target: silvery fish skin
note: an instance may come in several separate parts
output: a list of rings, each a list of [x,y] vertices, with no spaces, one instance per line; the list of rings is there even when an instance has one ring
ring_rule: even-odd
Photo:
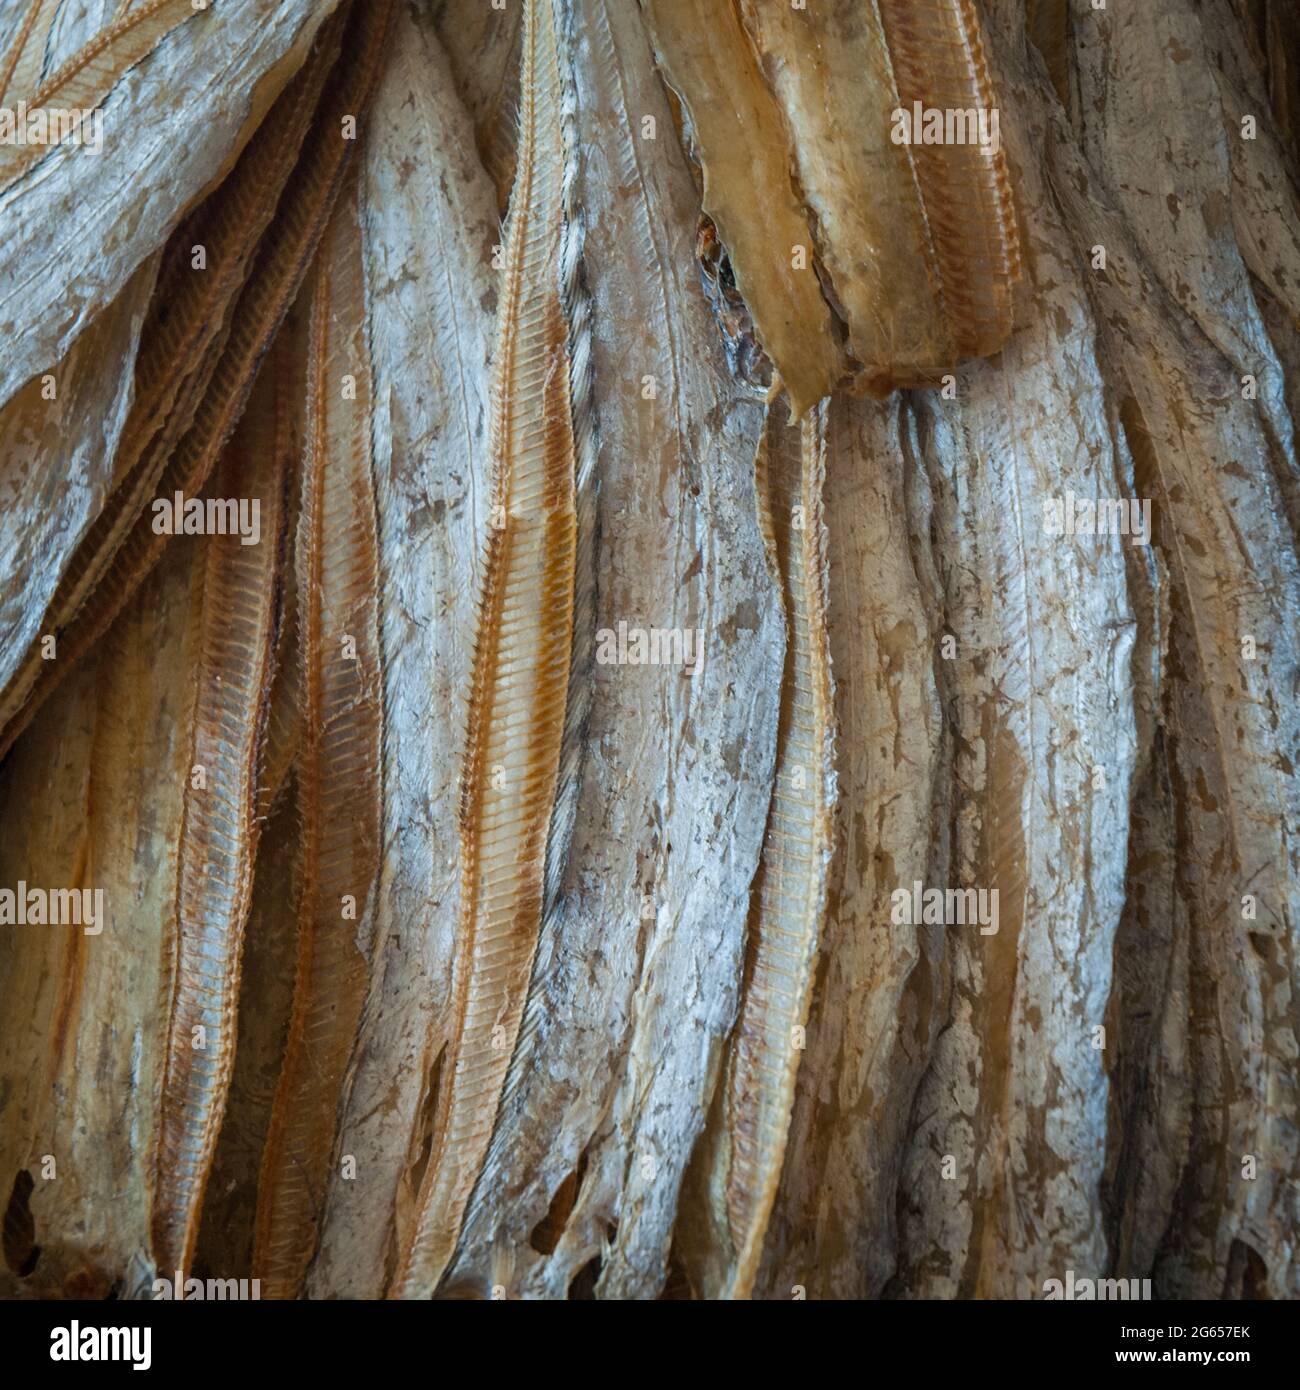
[[[115,480],[113,463],[130,411],[135,364],[141,332],[158,269],[159,253],[149,256],[92,326],[76,340],[56,371],[35,377],[0,409],[0,485],[7,502],[0,521],[0,683],[7,684],[23,655],[41,636],[41,619],[73,552],[107,500]],[[60,469],[59,459],[74,465],[66,474]]]
[[[1123,471],[1106,424],[1104,382],[1095,354],[1062,346],[1089,340],[1093,317],[1064,222],[1034,161],[1044,117],[1030,81],[995,41],[993,67],[1006,104],[1003,132],[1023,214],[1036,230],[1026,252],[1027,312],[996,363],[973,364],[958,376],[954,400],[933,392],[917,398],[915,449],[934,493],[933,533],[947,629],[955,638],[954,659],[936,663],[957,738],[949,809],[953,838],[949,882],[999,892],[999,921],[994,935],[946,927],[950,1012],[919,1093],[904,1173],[898,1282],[915,1297],[1031,1297],[1041,1293],[1042,1270],[1104,1268],[1106,1253],[1098,1202],[1104,1159],[1105,1070],[1095,1029],[1104,1023],[1114,939],[1123,905],[1130,779],[1136,738],[1131,665],[1136,629],[1121,535],[1054,535],[1054,502],[1067,492],[1119,498]],[[1037,1212],[1032,1224],[1017,1219],[1017,1202]]]
[[[611,1297],[653,1297],[664,1281],[681,1177],[716,1081],[723,1040],[735,1017],[745,914],[769,798],[784,639],[779,604],[760,536],[751,466],[763,414],[761,400],[737,397],[691,260],[699,201],[684,157],[671,141],[672,123],[640,16],[630,9],[584,0],[572,14],[587,274],[593,297],[593,390],[600,445],[597,630],[629,626],[704,632],[704,661],[694,676],[670,665],[597,663],[591,671],[592,705],[571,852],[534,990],[535,1034],[515,1068],[484,1181],[469,1213],[455,1277],[482,1287],[495,1267],[510,1270],[509,1288],[524,1296],[560,1297],[601,1258],[599,1293]],[[640,116],[655,116],[659,154],[649,161],[640,146]],[[562,1208],[567,1196],[573,1211],[551,1239],[541,1233],[554,1198]]]
[[[130,139],[105,139],[103,150],[91,157],[75,147],[63,147],[42,161],[39,179],[21,179],[0,194],[0,214],[13,241],[0,273],[0,328],[14,345],[0,368],[0,403],[6,402],[25,381],[63,356],[80,332],[115,297],[141,262],[159,246],[187,206],[222,178],[272,101],[304,60],[314,36],[336,5],[293,0],[269,10],[254,0],[237,0],[191,16],[175,28],[151,58],[128,70],[114,87],[105,121],[132,134]],[[228,100],[232,91],[254,94],[240,103]],[[222,73],[221,83],[203,81],[209,73]],[[148,210],[142,217],[128,215],[132,206]],[[177,120],[183,121],[185,137],[177,139]]]
[[[1098,107],[1102,127],[1086,167],[1059,131],[1049,143],[1054,185],[1078,220],[1076,236],[1106,246],[1114,271],[1090,283],[1103,318],[1116,329],[1110,343],[1132,401],[1130,414],[1162,523],[1171,592],[1170,658],[1163,713],[1172,735],[1170,767],[1180,827],[1176,892],[1188,918],[1192,1142],[1154,1279],[1169,1296],[1210,1296],[1256,1288],[1283,1297],[1295,1290],[1296,1268],[1282,1213],[1297,1164],[1294,1086],[1285,1079],[1296,1047],[1291,1011],[1295,988],[1296,873],[1297,723],[1293,694],[1300,647],[1300,569],[1280,475],[1292,466],[1290,433],[1277,427],[1284,411],[1280,375],[1259,318],[1243,308],[1237,323],[1213,323],[1197,299],[1171,308],[1182,296],[1162,244],[1164,236],[1183,240],[1190,285],[1219,269],[1208,292],[1229,307],[1247,305],[1251,287],[1225,238],[1234,224],[1226,216],[1176,231],[1172,202],[1162,211],[1132,207],[1133,195],[1112,186],[1097,149],[1135,118],[1118,97]],[[1205,177],[1205,142],[1175,125],[1170,169],[1190,194]],[[1144,22],[1132,31],[1133,59],[1156,80],[1168,80],[1161,28]],[[1222,193],[1229,187],[1229,155],[1216,141],[1209,153]],[[1217,94],[1203,57],[1190,74],[1213,100]],[[1179,5],[1160,21],[1186,31],[1195,18]],[[1194,1025],[1208,1016],[1218,1020],[1212,1035]],[[1230,590],[1221,583],[1225,572],[1238,576]]]
[[[485,534],[461,777],[461,897],[445,1064],[434,1110],[431,1149],[416,1198],[414,1224],[400,1251],[391,1294],[405,1298],[431,1296],[451,1261],[486,1156],[519,1037],[544,918],[554,899],[553,866],[563,862],[566,827],[561,805],[578,729],[570,699],[570,671],[578,671],[580,612],[591,600],[579,584],[581,501],[589,468],[584,423],[588,353],[577,275],[580,233],[573,200],[574,130],[566,116],[567,48],[553,0],[531,0],[525,10],[517,184],[502,250],[503,270],[491,396],[491,512]]]
[[[490,369],[499,278],[491,259],[501,239],[493,188],[475,153],[471,124],[452,84],[448,61],[427,21],[403,7],[396,18],[393,57],[376,94],[362,167],[363,247],[374,381],[372,427],[381,570],[381,643],[384,654],[383,844],[376,913],[381,939],[358,1044],[355,1079],[340,1121],[340,1145],[369,1176],[362,1203],[355,1184],[336,1179],[326,1204],[319,1253],[307,1280],[311,1296],[381,1297],[396,1247],[407,1237],[428,1127],[427,1105],[445,1044],[460,896],[459,765],[472,659],[482,535],[490,515],[488,457]]]
[[[945,948],[942,929],[890,921],[891,893],[900,885],[948,882],[943,820],[950,795],[952,749],[936,677],[943,608],[930,543],[931,500],[926,472],[905,450],[906,409],[899,400],[881,403],[838,396],[828,404],[825,516],[828,535],[828,629],[835,686],[837,803],[827,913],[781,1184],[775,1205],[756,1296],[789,1299],[798,1288],[811,1298],[879,1296],[895,1269],[896,1191],[913,1097],[938,1030],[942,993],[936,986]]]

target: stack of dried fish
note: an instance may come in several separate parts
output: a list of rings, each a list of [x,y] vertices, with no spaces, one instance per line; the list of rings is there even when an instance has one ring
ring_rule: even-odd
[[[1161,1297],[1296,1297],[1300,1134],[1296,1033],[1300,684],[1300,220],[1294,15],[1276,0],[1180,0],[1098,9],[1068,0],[640,0],[213,0],[5,0],[0,17],[0,657],[0,1295],[163,1297],[181,1280],[247,1280],[262,1298],[1048,1297],[1068,1279],[1148,1279]]]

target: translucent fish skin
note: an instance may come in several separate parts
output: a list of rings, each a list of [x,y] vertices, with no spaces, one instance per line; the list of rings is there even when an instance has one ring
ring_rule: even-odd
[[[935,382],[962,361],[996,354],[1014,327],[1013,288],[1021,273],[1018,224],[1000,137],[1000,113],[973,0],[829,0],[804,11],[747,0],[712,8],[693,0],[653,0],[647,6],[662,70],[690,113],[690,134],[704,171],[704,208],[715,221],[761,344],[787,388],[797,418],[845,379],[872,395]]]
[[[730,3],[719,7],[702,0],[651,0],[646,9],[661,67],[689,111],[704,170],[704,210],[712,216],[729,251],[738,286],[749,307],[760,340],[783,377],[795,414],[799,416],[831,391],[843,367],[813,262],[813,240],[807,217],[790,183],[788,147],[780,113],[763,77],[737,13]]]

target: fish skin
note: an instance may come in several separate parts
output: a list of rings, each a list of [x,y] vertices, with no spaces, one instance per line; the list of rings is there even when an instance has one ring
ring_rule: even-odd
[[[786,136],[821,254],[847,323],[860,384],[880,392],[955,361],[955,340],[937,291],[939,271],[932,231],[926,216],[916,164],[908,148],[893,142],[888,114],[901,102],[877,3],[836,0],[803,11],[745,0],[741,14],[783,118]]]
[[[169,929],[175,986],[165,1015],[163,1048],[166,1056],[153,1177],[153,1255],[159,1269],[188,1272],[234,1064],[244,936],[250,906],[259,832],[258,793],[279,617],[278,591],[283,560],[287,453],[276,416],[278,381],[263,375],[217,474],[218,497],[256,500],[259,511],[259,541],[250,547],[240,533],[205,537],[200,628],[190,735],[193,767],[203,769],[203,786],[186,786],[175,918]]]
[[[496,186],[500,214],[506,216],[515,172],[515,147],[518,123],[520,46],[522,39],[522,6],[514,5],[497,8],[481,5],[475,0],[434,0],[431,11],[438,38],[446,53],[452,81],[473,122],[474,138],[482,163]]]
[[[0,773],[0,872],[7,887],[23,878],[33,885],[102,888],[106,921],[97,936],[73,928],[7,927],[0,933],[0,995],[6,1027],[0,1031],[0,1158],[8,1175],[26,1168],[36,1180],[30,1204],[41,1255],[32,1276],[19,1282],[23,1296],[105,1298],[138,1260],[150,1267],[151,1163],[164,1061],[158,1024],[172,981],[166,926],[175,910],[183,797],[190,771],[189,698],[197,654],[195,617],[201,545],[174,546],[98,651],[53,698],[40,727],[20,742]],[[42,1159],[54,1158],[54,1180],[43,1180]],[[98,1143],[84,1145],[86,1130],[99,1135]]]
[[[653,159],[638,138],[639,117],[653,113],[661,133],[672,123],[641,14],[605,0],[582,0],[571,8],[580,162],[578,199],[588,222],[583,264],[593,297],[593,381],[600,447],[598,628],[620,622],[705,631],[704,669],[691,679],[669,666],[597,664],[591,672],[592,709],[572,847],[556,912],[544,931],[529,1009],[536,1028],[512,1064],[509,1093],[449,1280],[482,1290],[504,1262],[509,1296],[559,1298],[600,1258],[596,1297],[653,1298],[664,1284],[681,1174],[710,1102],[726,1033],[734,1021],[745,918],[770,792],[784,636],[779,599],[766,565],[750,466],[761,426],[762,402],[733,391],[712,316],[692,264],[699,202],[685,157],[662,139]],[[584,1168],[569,1218],[549,1249],[531,1243],[555,1195]],[[660,727],[670,731],[665,748],[628,739],[627,730]],[[655,401],[641,399],[646,374],[656,378]]]
[[[106,126],[119,122],[134,133],[131,141],[110,142],[92,159],[78,159],[76,148],[63,147],[40,165],[40,178],[24,178],[0,194],[0,210],[10,242],[10,252],[0,265],[0,332],[13,344],[0,365],[0,405],[34,375],[62,358],[78,335],[117,294],[140,263],[158,247],[188,209],[222,173],[251,132],[245,124],[250,107],[259,111],[288,81],[335,3],[291,0],[268,11],[258,0],[229,0],[199,18],[210,22],[182,24],[165,41],[166,62],[139,64],[126,73],[105,104]],[[182,92],[186,138],[177,138],[177,93]],[[228,101],[229,90],[250,93],[246,103]],[[261,78],[274,73],[273,91],[260,90]],[[140,216],[125,215],[131,205],[147,210]]]
[[[915,1092],[938,1033],[945,996],[942,929],[890,923],[890,892],[899,884],[947,882],[945,821],[950,793],[952,748],[936,678],[943,601],[930,550],[929,482],[906,445],[907,406],[836,395],[829,404],[826,514],[829,554],[829,627],[837,722],[836,773],[839,789],[826,921],[784,1166],[755,1297],[788,1299],[801,1287],[809,1298],[878,1298],[896,1269],[897,1190]]]
[[[818,406],[798,425],[787,423],[788,411],[773,387],[755,463],[760,522],[772,575],[782,592],[787,635],[773,791],[747,925],[740,1003],[709,1120],[687,1174],[675,1235],[691,1283],[707,1298],[748,1299],[752,1295],[783,1167],[824,918],[836,799],[834,700],[827,627],[827,538],[823,507],[829,448],[829,401]]]
[[[1132,396],[1148,446],[1149,476],[1171,588],[1170,655],[1164,714],[1170,737],[1179,897],[1190,922],[1189,1029],[1193,1093],[1189,1160],[1152,1276],[1159,1297],[1236,1297],[1249,1290],[1293,1297],[1300,1275],[1282,1214],[1300,1162],[1294,1080],[1297,892],[1294,834],[1300,792],[1293,772],[1300,749],[1294,694],[1300,651],[1300,566],[1285,501],[1269,456],[1276,445],[1259,402],[1242,398],[1233,337],[1208,337],[1197,320],[1199,308],[1170,293],[1167,262],[1139,243],[1156,210],[1146,208],[1131,233],[1121,197],[1061,129],[1049,127],[1049,173],[1080,245],[1106,245],[1109,270],[1090,282],[1120,388]],[[1194,179],[1202,148],[1191,156],[1174,154],[1173,174]],[[1218,247],[1197,246],[1189,273],[1195,281]],[[1130,59],[1157,75],[1164,57],[1148,48]],[[1254,637],[1260,656],[1243,660],[1242,635]],[[1247,893],[1257,901],[1256,919],[1242,918]],[[1245,1154],[1259,1163],[1254,1180],[1242,1171]],[[1224,572],[1238,576],[1230,589],[1221,584]],[[1241,282],[1224,290],[1240,296]]]
[[[1094,346],[1096,325],[1064,219],[1036,165],[1045,120],[1046,82],[1025,69],[1023,35],[990,28],[990,58],[1003,103],[1002,134],[1026,221],[1036,229],[1025,260],[1031,311],[996,361],[970,365],[957,379],[955,401],[930,392],[916,397],[917,448],[934,496],[935,555],[957,657],[936,665],[956,740],[950,811],[953,841],[949,883],[1000,891],[998,934],[944,927],[952,987],[948,1015],[915,1102],[915,1119],[900,1183],[899,1270],[889,1290],[908,1297],[1038,1297],[1049,1276],[1105,1270],[1107,1254],[1098,1201],[1105,1160],[1106,1073],[1093,1029],[1105,1021],[1114,940],[1124,905],[1130,780],[1137,740],[1132,663],[1137,628],[1120,537],[1048,535],[1044,502],[1070,489],[1080,496],[1119,496],[1123,467],[1106,424],[1105,385]],[[955,1159],[955,1175],[944,1178],[944,1156]]]
[[[126,425],[134,392],[134,370],[147,308],[157,275],[159,255],[147,259],[115,300],[73,345],[54,371],[56,400],[42,401],[42,379],[30,381],[0,412],[0,592],[0,689],[7,685],[24,654],[41,634],[42,618],[75,549],[106,502],[113,485],[113,460]],[[55,466],[56,457],[71,467]]]
[[[451,969],[459,910],[459,759],[471,668],[482,535],[491,509],[487,469],[473,464],[487,456],[494,315],[501,280],[490,259],[501,238],[494,188],[476,153],[470,119],[453,87],[448,59],[425,17],[403,7],[395,22],[393,54],[375,97],[362,164],[362,225],[374,384],[372,420],[380,549],[385,740],[383,753],[384,819],[377,916],[382,939],[359,1035],[356,1075],[341,1120],[341,1143],[368,1176],[364,1189],[336,1177],[326,1201],[320,1250],[307,1278],[309,1297],[382,1297],[411,1224],[427,1127],[424,1103],[448,1034]]]
[[[703,0],[648,0],[643,7],[664,75],[689,112],[694,142],[704,173],[703,207],[717,227],[763,347],[785,384],[796,418],[831,392],[842,371],[843,361],[813,263],[813,239],[808,219],[791,183],[784,121],[761,73],[738,14],[731,5],[712,7]],[[804,248],[804,265],[794,265],[795,248]]]
[[[298,965],[284,1061],[267,1132],[258,1196],[252,1267],[269,1298],[293,1298],[299,1291],[319,1239],[320,1215],[337,1142],[337,1114],[349,1083],[351,1059],[373,960],[375,889],[380,859],[382,711],[378,541],[373,485],[370,415],[372,394],[356,173],[354,165],[332,215],[315,262],[307,366],[308,390],[295,553],[301,673],[302,741],[297,766],[301,835]]]
[[[491,407],[492,512],[486,535],[460,788],[461,897],[445,1065],[434,1109],[430,1154],[417,1197],[415,1224],[401,1252],[390,1293],[401,1298],[432,1296],[452,1259],[468,1203],[482,1171],[524,1019],[524,1007],[544,917],[553,898],[553,871],[564,860],[553,822],[567,775],[566,749],[575,747],[569,680],[572,664],[588,655],[575,633],[582,596],[578,581],[580,475],[584,467],[585,347],[574,320],[579,232],[572,201],[573,134],[565,115],[567,52],[553,0],[530,0],[525,16],[516,186],[505,236]]]

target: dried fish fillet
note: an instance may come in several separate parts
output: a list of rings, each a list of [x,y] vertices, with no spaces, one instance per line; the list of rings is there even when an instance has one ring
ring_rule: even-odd
[[[106,139],[98,154],[67,144],[49,153],[37,177],[21,178],[0,194],[0,213],[8,237],[7,255],[0,262],[0,329],[10,346],[0,363],[0,405],[35,374],[57,361],[228,166],[253,131],[248,120],[260,117],[302,64],[315,33],[335,7],[331,0],[289,0],[268,8],[257,0],[224,0],[174,27],[164,42],[167,61],[136,63],[115,85],[103,109],[106,128],[130,130],[130,140]]]
[[[878,8],[860,0],[834,0],[804,10],[744,0],[744,19],[781,109],[803,197],[813,221],[818,246],[846,321],[859,385],[878,393],[951,367],[957,358],[956,336],[940,292],[934,229],[929,222],[913,151],[893,139],[900,99]]]
[[[713,1151],[711,1172],[702,1179],[725,1210],[730,1249],[718,1284],[703,1287],[708,1297],[748,1298],[752,1291],[781,1172],[825,908],[835,790],[833,763],[833,697],[827,637],[827,557],[822,502],[826,463],[826,406],[814,408],[799,427],[785,426],[776,417],[782,406],[774,395],[756,461],[757,486],[770,560],[785,598],[788,637],[772,801],[751,909],[739,1016],[729,1046],[717,1115],[722,1132],[705,1135],[704,1145]]]
[[[281,385],[270,371],[263,376],[217,476],[219,497],[257,506],[258,537],[252,545],[238,529],[207,539],[200,599],[203,609],[192,712],[192,759],[182,818],[172,995],[165,1023],[166,1060],[153,1181],[153,1255],[160,1270],[189,1271],[203,1199],[234,1063],[241,963],[259,830],[257,792],[278,620],[277,589],[282,558],[286,454],[276,397]]]
[[[953,753],[938,685],[943,596],[930,549],[932,505],[927,481],[905,449],[909,415],[905,406],[837,395],[826,406],[826,512],[830,657],[835,683],[837,805],[827,913],[784,1165],[755,1296],[787,1300],[802,1288],[809,1299],[880,1298],[896,1269],[898,1184],[915,1092],[942,1022],[942,928],[891,921],[892,894],[901,885],[948,883],[945,816]]]
[[[575,347],[571,319],[576,260],[568,198],[572,145],[563,123],[563,55],[552,0],[530,0],[525,16],[518,170],[507,237],[493,393],[493,515],[487,544],[467,726],[461,813],[462,888],[460,939],[453,986],[453,1029],[434,1121],[433,1148],[418,1201],[418,1220],[395,1277],[395,1291],[406,1297],[431,1292],[447,1266],[488,1144],[520,1022],[545,902],[548,835],[561,769],[573,634],[577,544],[576,468],[579,439],[572,410]]]
[[[918,141],[915,129],[911,148],[937,262],[943,311],[959,358],[987,356],[998,351],[1011,331],[1013,316],[1012,290],[1021,273],[1019,232],[999,124],[997,138],[960,139],[957,143]],[[998,111],[974,0],[877,0],[902,109],[941,112],[946,122],[950,113],[960,113],[964,119]]]
[[[190,771],[188,713],[197,651],[195,617],[199,547],[180,544],[147,582],[100,649],[51,701],[41,731],[19,744],[4,765],[0,881],[11,889],[20,882],[91,895],[102,894],[93,935],[77,924],[6,926],[0,933],[0,1155],[6,1196],[19,1171],[29,1174],[34,1262],[3,1270],[5,1295],[105,1298],[150,1249],[151,1162],[163,1061],[159,1032],[160,1002],[171,993],[165,926],[175,914],[182,802]]]
[[[1161,219],[1176,219],[1177,202],[1143,207],[1140,190],[1110,186],[1056,126],[1048,146],[1051,175],[1081,245],[1106,247],[1107,271],[1089,282],[1124,389],[1135,464],[1158,513],[1170,587],[1169,674],[1164,693],[1173,811],[1177,823],[1175,897],[1188,925],[1187,1053],[1191,1079],[1189,1151],[1153,1275],[1158,1292],[1176,1297],[1294,1296],[1298,1276],[1293,1244],[1279,1223],[1300,1164],[1294,1080],[1296,970],[1297,858],[1293,830],[1300,813],[1294,770],[1300,751],[1293,687],[1300,642],[1300,563],[1275,465],[1286,444],[1269,425],[1282,403],[1242,389],[1240,354],[1272,354],[1252,311],[1239,322],[1211,318],[1201,289],[1248,303],[1250,290],[1229,248],[1208,222],[1161,232]],[[1124,16],[1124,58],[1154,81],[1169,82],[1177,34],[1189,40],[1186,59],[1204,65],[1192,43],[1198,18],[1187,6]],[[1080,65],[1081,92],[1102,125],[1086,141],[1094,159],[1124,165],[1116,150],[1133,115],[1126,96],[1095,84],[1120,56],[1097,53]],[[1174,167],[1191,188],[1207,177],[1205,140],[1183,122],[1172,128]],[[1187,278],[1163,248],[1170,234],[1182,248]],[[1214,79],[1202,65],[1186,76],[1210,94]],[[1225,179],[1228,159],[1216,132],[1213,162]],[[1259,367],[1259,386],[1276,364]]]
[[[363,155],[363,237],[373,378],[372,430],[381,566],[381,642],[384,654],[383,853],[376,903],[384,940],[377,942],[372,984],[357,1048],[357,1069],[340,1122],[340,1146],[366,1175],[364,1187],[335,1173],[323,1216],[320,1250],[309,1274],[308,1297],[381,1297],[411,1223],[431,1136],[429,1106],[451,1024],[451,973],[459,916],[458,776],[471,675],[482,533],[490,511],[490,470],[467,464],[490,457],[490,393],[494,314],[501,282],[491,260],[500,236],[495,188],[477,157],[472,125],[455,92],[448,63],[426,16],[403,6],[396,18],[391,56],[373,103]]]
[[[259,245],[251,272],[230,313],[230,331],[218,360],[203,369],[210,377],[188,430],[169,454],[157,488],[160,496],[197,496],[242,411],[256,368],[288,310],[317,245],[349,163],[355,141],[340,138],[341,120],[363,113],[382,56],[392,7],[386,2],[358,8],[344,37],[345,73],[326,89],[276,217]],[[164,550],[167,538],[154,532],[151,516],[141,513],[113,555],[112,561],[87,603],[60,636],[60,661],[38,663],[27,696],[21,699],[19,681],[12,681],[5,707],[18,706],[0,733],[0,748],[9,747],[34,712],[80,656],[104,632]]]
[[[732,5],[718,6],[703,0],[649,0],[645,7],[664,75],[687,107],[704,172],[704,206],[728,249],[737,284],[749,307],[761,343],[785,382],[795,414],[800,416],[831,391],[841,371],[841,360],[814,263],[812,232],[790,180],[784,125]]]
[[[1026,269],[1032,311],[996,361],[971,364],[959,377],[955,400],[935,392],[917,397],[912,451],[927,471],[934,502],[932,530],[949,650],[937,662],[955,732],[952,784],[945,797],[953,847],[945,888],[975,889],[978,919],[944,921],[944,1020],[916,1100],[914,1124],[900,1180],[899,1285],[912,1297],[1037,1297],[1053,1271],[1105,1271],[1107,1255],[1098,1199],[1106,1160],[1101,1124],[1106,1098],[1103,1034],[1115,939],[1124,906],[1128,816],[1136,740],[1132,664],[1136,628],[1124,551],[1135,543],[1116,531],[1081,534],[1056,523],[1070,495],[1121,498],[1123,469],[1110,431],[1100,356],[1091,346],[1095,327],[1077,248],[1036,161],[1049,119],[1063,119],[1044,79],[1028,75],[1020,57],[1023,34],[993,29],[999,88],[1008,104],[1002,130],[1023,207],[1037,230]],[[1064,342],[1089,345],[1066,353]]]
[[[245,283],[260,238],[271,219],[299,153],[323,86],[338,54],[342,26],[330,20],[315,54],[261,127],[225,185],[178,230],[164,253],[135,371],[135,395],[113,460],[118,485],[67,565],[44,618],[45,632],[65,632],[81,615],[154,493],[169,457],[193,421],[232,329],[231,307]],[[34,637],[22,664],[8,682],[0,702],[0,718],[9,740],[31,713],[30,699],[39,700],[64,668],[47,669]],[[195,264],[196,250],[203,252],[202,264]]]
[[[178,24],[197,19],[199,12],[190,0],[148,0],[119,18],[41,83],[34,92],[19,92],[33,107],[90,110],[96,108],[126,70],[145,58]],[[49,153],[54,143],[0,144],[0,194]]]
[[[302,733],[297,767],[301,829],[301,880],[297,976],[283,1067],[269,1126],[259,1189],[253,1269],[270,1298],[295,1296],[315,1247],[326,1176],[334,1151],[336,1119],[366,989],[375,879],[378,873],[382,720],[378,618],[379,569],[370,438],[371,379],[355,175],[337,206],[316,263],[309,338],[306,444],[296,546]]]
[[[785,628],[758,528],[752,465],[762,424],[762,401],[736,388],[693,262],[700,201],[683,151],[672,141],[650,159],[640,133],[645,114],[665,131],[673,118],[642,17],[635,7],[585,0],[574,7],[573,46],[580,161],[576,196],[590,227],[582,258],[592,293],[592,406],[599,419],[599,628],[606,643],[620,630],[656,629],[692,640],[690,664],[597,663],[589,674],[592,703],[572,845],[555,913],[545,923],[527,1016],[484,1172],[471,1203],[450,1283],[481,1292],[495,1282],[523,1298],[654,1298],[663,1284],[684,1168],[708,1107],[737,1000],[746,914],[769,800]]]

